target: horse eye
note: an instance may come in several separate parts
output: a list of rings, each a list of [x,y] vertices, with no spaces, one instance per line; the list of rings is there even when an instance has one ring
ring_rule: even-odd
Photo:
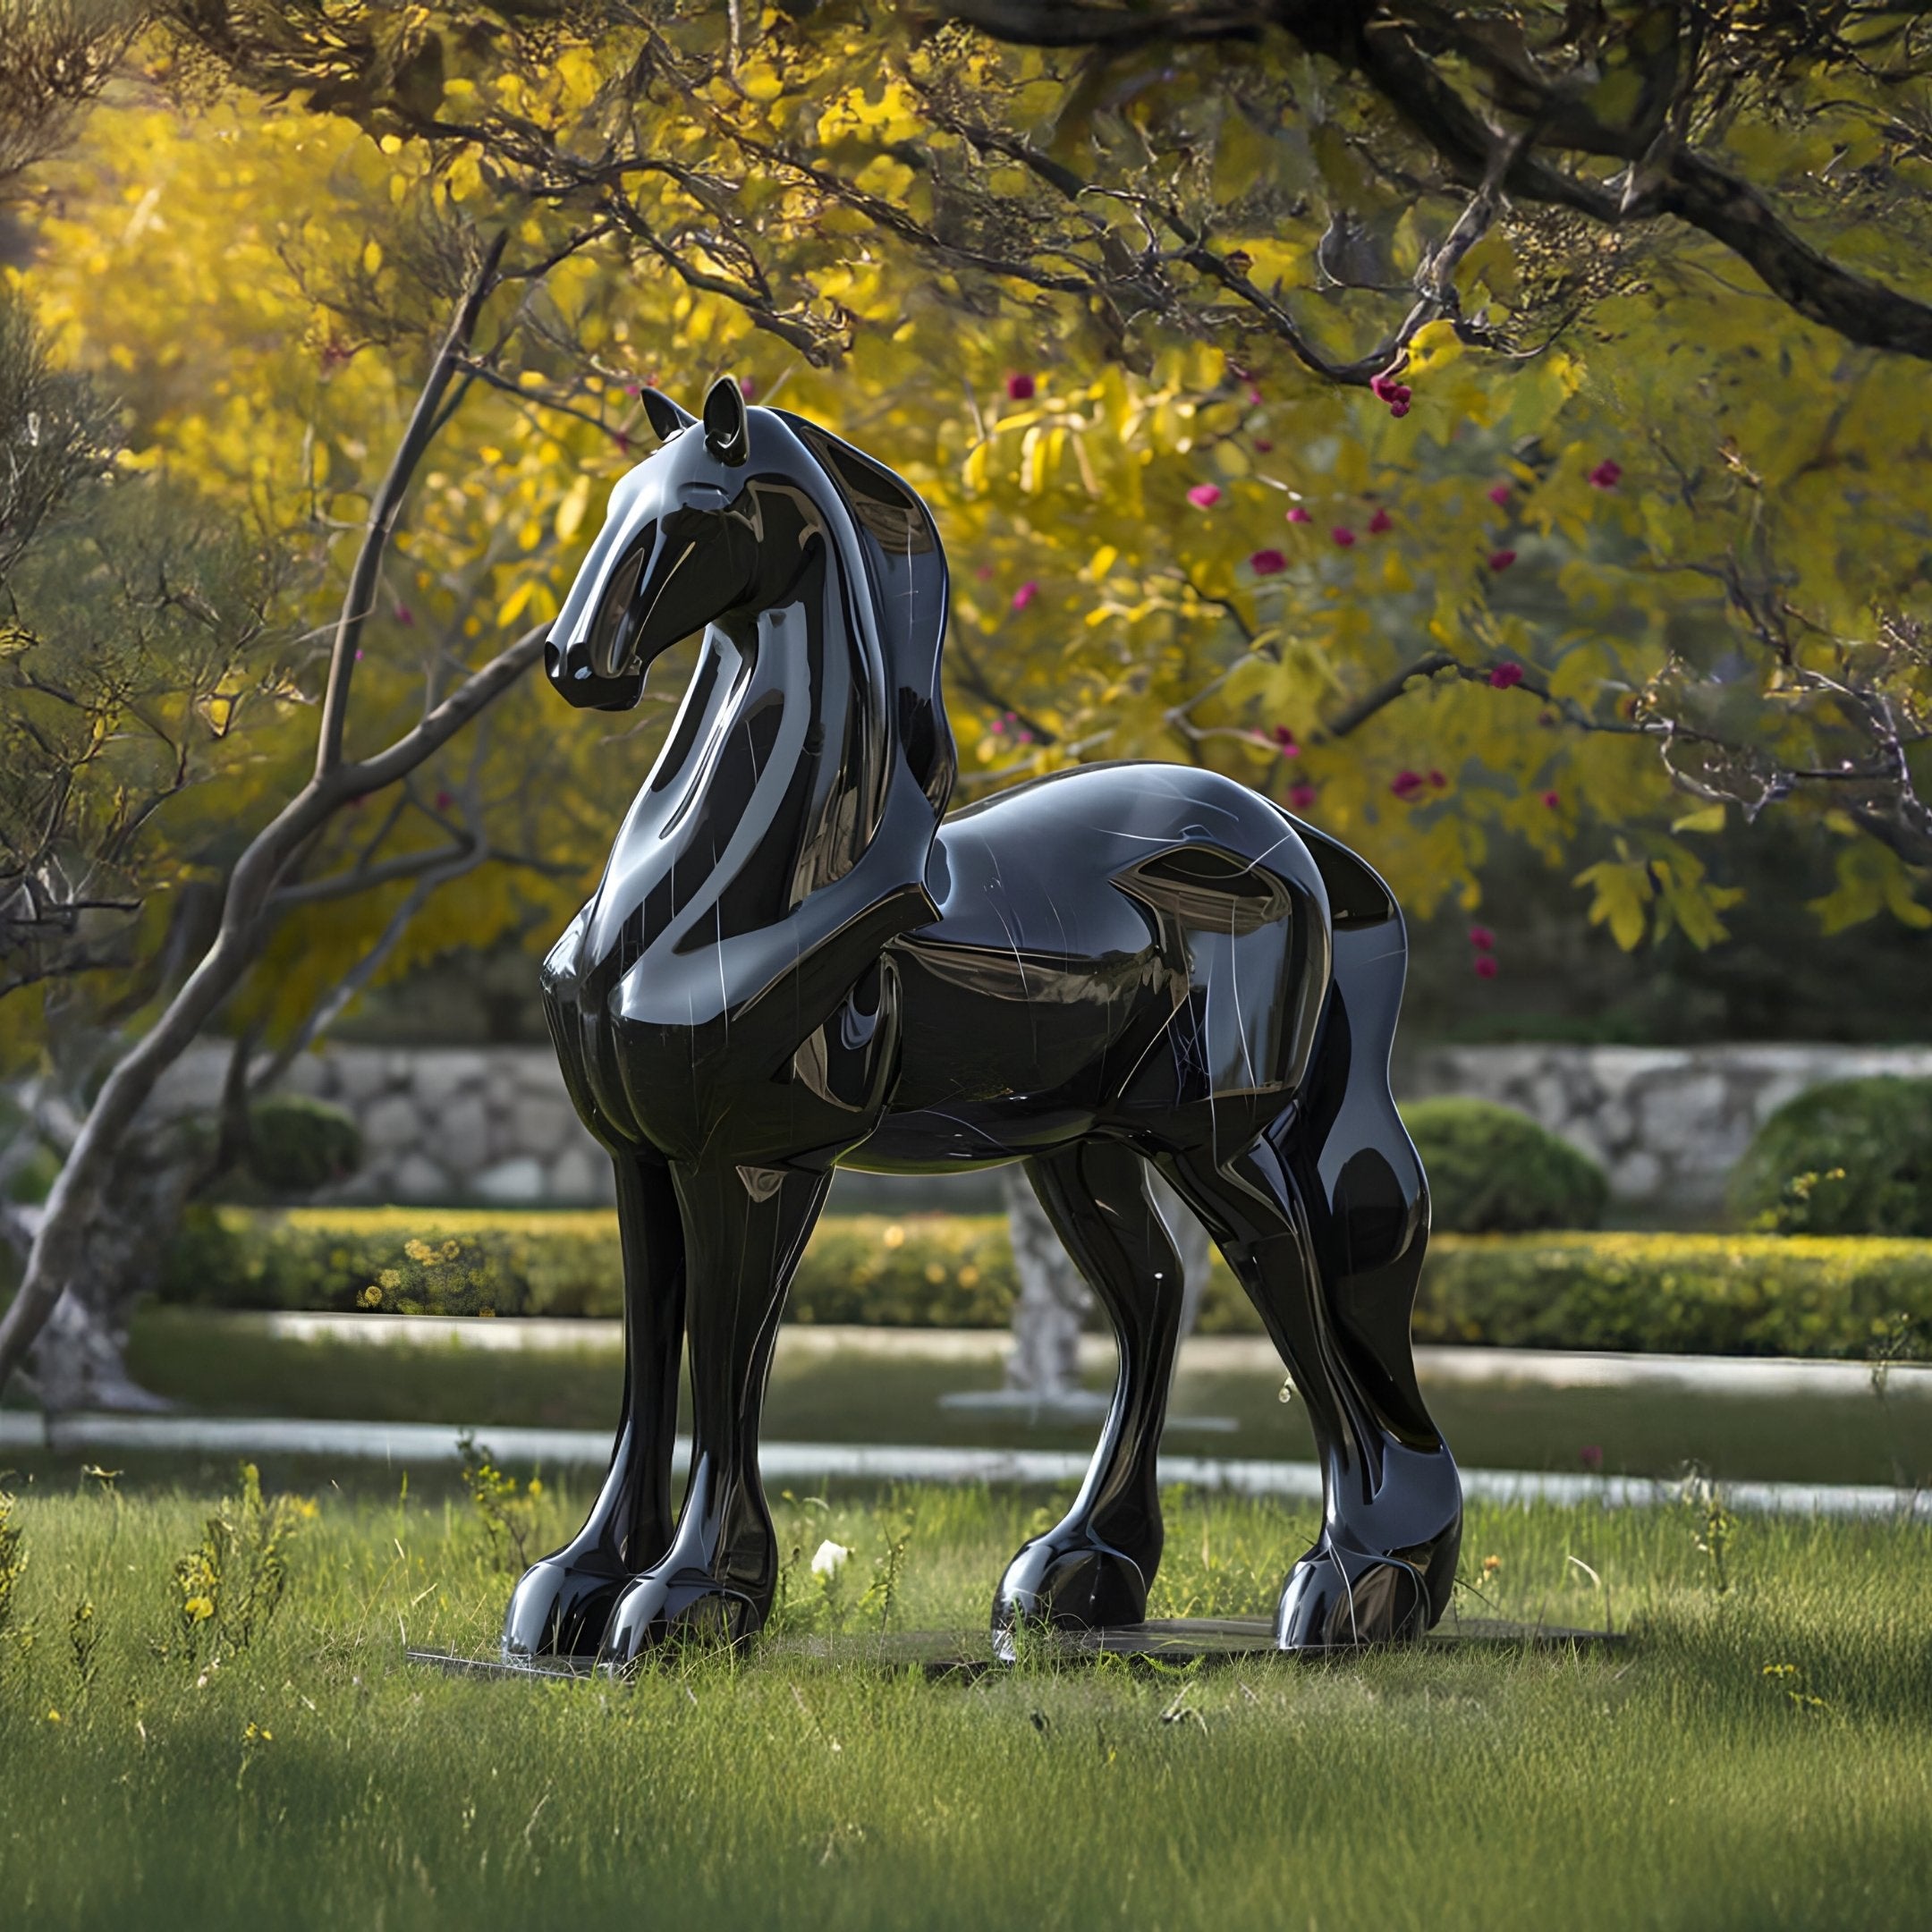
[[[588,653],[591,662],[601,674],[607,676],[622,675],[623,666],[616,660],[622,623],[636,589],[642,567],[650,547],[648,532],[632,548],[614,573],[598,610],[589,641]]]

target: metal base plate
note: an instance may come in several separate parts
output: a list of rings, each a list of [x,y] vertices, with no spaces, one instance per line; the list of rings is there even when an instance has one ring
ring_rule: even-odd
[[[1042,1634],[1025,1647],[1025,1663],[1057,1666],[1114,1657],[1153,1666],[1212,1665],[1244,1660],[1291,1663],[1343,1661],[1366,1654],[1361,1647],[1337,1647],[1285,1657],[1275,1648],[1272,1622],[1262,1619],[1157,1619],[1115,1629]],[[889,1670],[919,1667],[929,1678],[973,1677],[1014,1666],[996,1658],[988,1634],[913,1631],[759,1640],[758,1654]],[[1627,1640],[1622,1633],[1484,1618],[1450,1618],[1424,1639],[1419,1648],[1431,1652],[1506,1648],[1569,1651],[1618,1647]],[[588,1677],[597,1674],[589,1660],[550,1657],[520,1663],[414,1648],[404,1652],[407,1661],[456,1675],[523,1678]]]

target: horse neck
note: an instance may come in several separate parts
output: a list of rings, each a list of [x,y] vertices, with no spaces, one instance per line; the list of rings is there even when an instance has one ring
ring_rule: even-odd
[[[748,929],[782,917],[810,893],[842,877],[869,843],[882,810],[892,747],[880,640],[871,632],[867,586],[851,582],[835,545],[820,540],[789,592],[765,610],[723,618],[708,631],[683,706],[619,839],[631,858],[646,856],[654,876],[674,868],[682,887],[694,858],[709,867],[709,877],[677,900],[716,907],[724,931]]]

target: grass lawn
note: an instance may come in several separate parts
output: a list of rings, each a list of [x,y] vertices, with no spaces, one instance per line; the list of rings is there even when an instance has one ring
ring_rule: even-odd
[[[1049,1498],[951,1488],[783,1501],[788,1592],[773,1641],[746,1659],[687,1657],[628,1683],[462,1682],[404,1665],[403,1641],[480,1650],[491,1641],[510,1579],[483,1518],[460,1496],[329,1487],[289,1548],[285,1597],[245,1647],[217,1633],[236,1589],[237,1559],[190,1648],[173,1565],[199,1542],[214,1492],[76,1480],[71,1463],[14,1480],[26,1564],[0,1644],[0,1890],[21,1927],[685,1926],[1368,1928],[1922,1926],[1932,1873],[1932,1549],[1925,1532],[1890,1525],[1745,1521],[1724,1546],[1725,1590],[1681,1512],[1476,1511],[1464,1555],[1470,1610],[1600,1625],[1608,1606],[1634,1640],[1623,1651],[1405,1653],[1319,1665],[1260,1663],[1149,1676],[1117,1665],[1029,1669],[964,1685],[802,1651],[814,1633],[978,1627],[997,1569]],[[1168,1614],[1264,1613],[1310,1518],[1278,1506],[1176,1496],[1157,1606]],[[542,1547],[583,1499],[545,1494],[528,1533]],[[829,1592],[809,1572],[809,1555],[826,1538],[855,1553]]]
[[[1428,1391],[1438,1422],[1466,1467],[1576,1470],[1584,1445],[1600,1446],[1608,1472],[1669,1477],[1694,1459],[1725,1478],[1914,1485],[1932,1479],[1932,1402],[1899,1397],[1696,1397],[1651,1390],[1566,1390],[1446,1386]],[[297,1342],[274,1338],[201,1311],[148,1306],[140,1312],[131,1337],[130,1365],[146,1385],[198,1409],[216,1412],[601,1428],[615,1423],[621,1359],[614,1351],[551,1353]],[[1089,1449],[1095,1427],[940,1407],[945,1392],[999,1385],[996,1364],[808,1355],[788,1362],[782,1350],[767,1407],[765,1433],[770,1439]],[[1313,1453],[1301,1409],[1278,1402],[1279,1374],[1182,1374],[1175,1391],[1174,1414],[1231,1419],[1233,1430],[1172,1429],[1170,1449],[1213,1455],[1305,1458]]]

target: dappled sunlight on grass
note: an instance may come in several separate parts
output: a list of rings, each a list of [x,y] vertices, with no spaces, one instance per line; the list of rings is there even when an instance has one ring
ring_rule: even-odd
[[[27,1558],[0,1640],[0,1753],[11,1797],[0,1819],[0,1885],[36,1927],[121,1922],[324,1926],[547,1923],[628,1915],[763,1925],[1251,1926],[1859,1925],[1911,1923],[1932,1876],[1924,1821],[1932,1795],[1932,1560],[1923,1531],[1895,1525],[1741,1521],[1721,1592],[1689,1511],[1476,1510],[1466,1538],[1459,1613],[1634,1632],[1613,1651],[1430,1650],[1321,1665],[1244,1663],[1216,1670],[1033,1664],[964,1686],[789,1640],[981,1628],[1002,1563],[1064,1499],[945,1487],[774,1497],[787,1580],[771,1644],[745,1657],[674,1657],[628,1682],[461,1681],[405,1665],[404,1644],[488,1652],[511,1580],[503,1541],[462,1495],[323,1496],[286,1542],[286,1592],[243,1645],[224,1634],[219,1588],[208,1641],[184,1647],[176,1561],[203,1545],[216,1496],[67,1479],[25,1487],[13,1514]],[[1314,1525],[1311,1512],[1174,1493],[1156,1612],[1262,1615]],[[584,1496],[520,1491],[538,1547],[574,1527]],[[811,1567],[825,1542],[851,1551],[841,1566]]]

